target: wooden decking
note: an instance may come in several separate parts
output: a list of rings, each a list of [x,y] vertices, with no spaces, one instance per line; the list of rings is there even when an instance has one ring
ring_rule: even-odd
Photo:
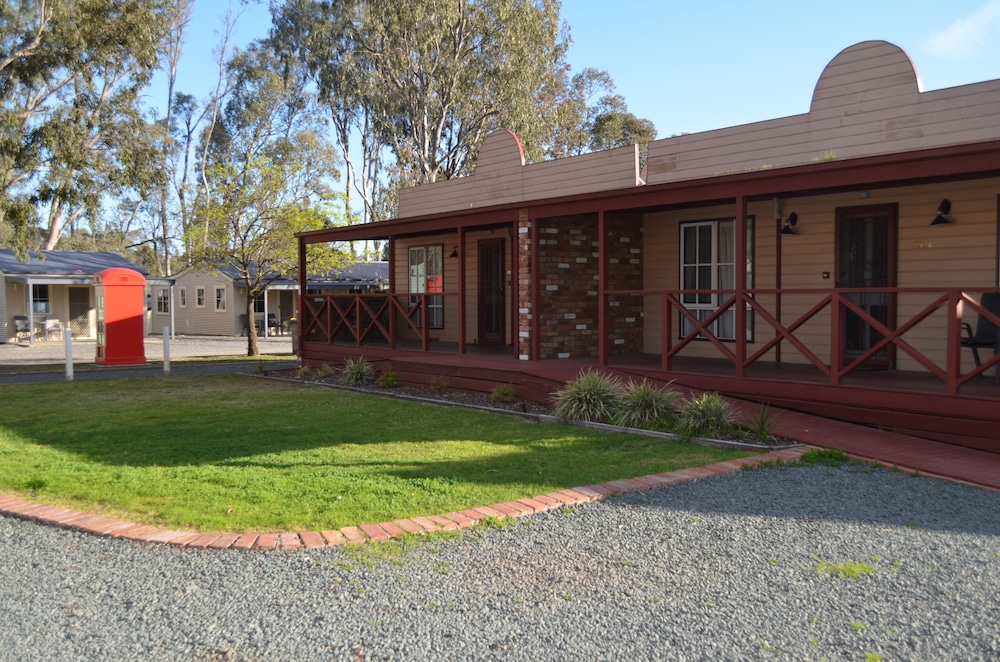
[[[716,391],[737,399],[918,436],[1000,454],[1000,388],[991,377],[982,377],[963,386],[961,394],[948,396],[941,381],[931,375],[894,371],[855,372],[839,386],[830,385],[820,373],[807,366],[760,364],[744,379],[734,378],[731,364],[723,360],[679,359],[671,372],[662,372],[656,355],[613,356],[608,369],[629,380],[648,379],[662,384],[671,383],[690,391]],[[382,370],[392,368],[403,383],[426,385],[431,377],[443,377],[452,388],[476,392],[489,392],[498,384],[511,384],[521,399],[546,402],[553,392],[588,368],[598,369],[596,358],[525,361],[515,358],[510,347],[469,346],[465,355],[457,353],[452,345],[437,344],[427,352],[384,348],[308,343],[305,363],[338,363],[349,357],[363,356]]]

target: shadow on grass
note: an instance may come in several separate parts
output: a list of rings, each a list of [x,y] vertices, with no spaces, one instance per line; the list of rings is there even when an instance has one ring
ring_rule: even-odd
[[[730,458],[738,455],[629,435],[610,435],[569,426],[532,423],[516,417],[397,400],[295,384],[281,384],[231,376],[216,376],[73,384],[34,385],[8,391],[0,408],[0,440],[50,448],[103,466],[166,467],[210,465],[278,470],[322,470],[326,468],[385,467],[405,477],[470,476],[496,484],[557,469],[570,476],[583,470],[608,474],[618,468],[645,465],[662,472],[666,455],[675,455],[693,462]]]

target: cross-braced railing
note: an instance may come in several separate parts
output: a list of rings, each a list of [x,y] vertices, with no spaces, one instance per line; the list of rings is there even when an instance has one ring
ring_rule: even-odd
[[[945,383],[947,393],[956,394],[961,386],[992,368],[1000,369],[1000,344],[995,355],[963,373],[961,356],[963,312],[974,323],[977,315],[1000,328],[1000,316],[981,306],[978,295],[1000,289],[860,288],[817,289],[750,289],[739,295],[735,290],[620,290],[604,292],[607,297],[642,296],[647,303],[658,298],[661,318],[660,354],[662,371],[671,372],[674,360],[697,341],[707,342],[734,366],[736,377],[745,377],[747,368],[758,362],[776,362],[775,353],[786,342],[836,386],[842,383],[846,376],[891,353],[902,352],[923,369]],[[719,323],[731,310],[736,321],[729,329],[747,328],[742,322],[752,315],[755,321],[754,343],[734,329],[731,338],[719,338]],[[855,327],[864,329],[867,341],[849,353],[845,352],[848,318]],[[709,299],[722,302],[704,318],[705,307],[683,302]],[[858,301],[866,297],[885,304],[869,308]],[[825,327],[825,339],[817,343],[815,326]],[[782,302],[796,296],[795,312],[787,303],[782,314]],[[800,300],[812,297],[814,301],[803,305]],[[810,334],[801,333],[809,325],[813,326]],[[678,332],[675,320],[682,324]]]

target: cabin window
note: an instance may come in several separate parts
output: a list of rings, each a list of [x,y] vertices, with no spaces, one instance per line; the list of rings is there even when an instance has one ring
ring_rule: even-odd
[[[49,288],[48,284],[32,284],[32,310],[33,314],[49,314],[51,311]]]
[[[265,294],[260,296],[256,297],[255,296],[253,304],[254,309],[254,313],[265,313],[265,302],[264,298]]]
[[[409,247],[409,280],[410,306],[421,306],[421,297],[411,295],[443,293],[443,245],[433,245],[431,246]],[[430,328],[444,328],[443,302],[444,296],[437,294],[428,298],[427,306],[428,324]],[[418,313],[415,317],[417,324],[422,324]]]
[[[733,294],[714,292],[708,290],[735,290],[735,219],[722,219],[681,224],[680,281],[682,290],[701,290],[701,292],[681,293],[681,301],[699,321],[704,321],[733,298]],[[735,340],[735,308],[728,308],[707,328],[720,340]],[[747,288],[753,288],[753,218],[747,218]],[[693,325],[685,316],[680,316],[679,325],[680,337],[685,337],[694,329]],[[752,340],[753,317],[752,310],[747,308],[747,340]]]
[[[169,292],[167,288],[156,288],[156,310],[158,314],[169,314]]]
[[[204,308],[206,304],[205,301],[206,297],[206,293],[205,288],[199,286],[196,290],[196,307],[200,308]]]
[[[227,307],[226,296],[226,287],[215,287],[215,310],[220,312],[225,311]]]
[[[178,300],[180,308],[186,308],[187,306],[186,291],[186,287],[180,287],[178,293]]]

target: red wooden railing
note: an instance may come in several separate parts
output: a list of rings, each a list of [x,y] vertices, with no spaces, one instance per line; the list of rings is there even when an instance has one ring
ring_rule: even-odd
[[[605,290],[605,312],[608,298],[630,296],[659,297],[661,313],[661,370],[671,372],[675,358],[696,341],[707,342],[733,365],[736,378],[746,377],[747,368],[759,362],[778,362],[765,356],[785,343],[794,348],[833,385],[841,385],[844,378],[862,368],[871,357],[891,350],[903,352],[928,373],[945,383],[947,394],[956,394],[962,385],[1000,364],[1000,356],[984,352],[982,364],[962,373],[962,309],[973,328],[979,315],[1000,327],[1000,318],[979,305],[978,296],[985,292],[1000,292],[1000,288],[851,288],[829,289],[788,288],[748,290],[738,296],[735,290]],[[430,350],[430,327],[420,322],[428,320],[428,303],[431,296],[458,297],[454,292],[415,295],[363,294],[333,295],[307,295],[302,298],[300,337],[301,341],[363,346],[368,343],[383,343],[396,350],[398,338],[407,331],[419,340],[421,351]],[[740,303],[756,317],[755,342],[751,343],[739,331],[735,340],[721,339],[712,331],[713,323]],[[850,312],[881,337],[869,347],[845,361],[845,319]],[[896,302],[894,323],[887,324],[850,299],[852,294],[882,295]],[[926,323],[925,338],[939,337],[944,350],[944,361],[935,361],[906,338],[907,334]],[[695,308],[682,304],[682,296],[713,295],[724,302],[704,320],[699,320]],[[801,337],[803,328],[825,310],[830,317],[822,345]],[[816,298],[805,304],[808,308],[789,321],[788,309],[779,315],[782,300],[792,296]],[[903,297],[920,297],[930,302],[915,304],[908,298],[908,319],[900,319],[900,302]],[[690,324],[690,331],[681,337],[674,330],[674,321],[682,318]],[[599,363],[607,366],[609,337],[603,339]],[[937,311],[943,311],[944,319],[927,322]],[[767,297],[774,301],[768,307],[763,302]],[[820,354],[829,355],[829,360],[820,359]]]
[[[373,342],[385,342],[390,349],[395,349],[401,330],[409,329],[420,341],[422,352],[430,349],[430,326],[422,322],[428,319],[429,298],[437,296],[457,296],[453,294],[435,293],[414,295],[364,294],[322,295],[307,295],[302,298],[302,308],[300,312],[300,338],[305,342],[320,342],[328,344],[350,344],[361,346]]]
[[[982,307],[976,295],[986,292],[999,292],[998,288],[931,289],[927,288],[856,288],[826,289],[785,288],[748,290],[738,297],[736,290],[617,290],[604,292],[606,297],[638,296],[659,297],[661,312],[661,367],[664,372],[672,371],[673,359],[695,340],[711,342],[721,356],[733,364],[737,377],[745,377],[747,369],[785,341],[792,346],[835,385],[841,384],[844,377],[864,366],[869,359],[893,347],[905,353],[929,373],[944,382],[948,394],[956,394],[962,385],[1000,363],[1000,355],[986,357],[980,365],[963,374],[961,368],[962,308],[969,314],[969,322],[974,328],[978,314],[1000,327],[1000,318]],[[907,295],[928,295],[935,298],[904,320],[898,319],[899,307],[894,311],[897,318],[891,327],[851,300],[850,295],[883,295],[889,300],[897,301]],[[736,340],[722,340],[712,331],[713,323],[740,302],[765,325],[757,328],[756,337],[770,336],[767,329],[773,329],[774,335],[759,343],[748,343],[742,330],[736,326]],[[942,342],[946,348],[943,368],[903,337],[939,310],[945,314]],[[844,359],[844,320],[848,310],[882,337],[849,362]],[[822,361],[810,345],[795,333],[825,310],[829,311],[829,362]],[[782,321],[760,302],[763,297],[772,296],[779,310],[781,298],[790,295],[816,296],[819,300],[792,321]],[[713,295],[723,303],[706,320],[699,320],[693,308],[682,303],[682,296]],[[682,318],[689,322],[691,330],[681,338],[673,330],[673,320]],[[601,363],[607,365],[607,353],[603,351]],[[934,332],[942,334],[939,323]],[[748,356],[747,351],[751,346],[755,351]]]

